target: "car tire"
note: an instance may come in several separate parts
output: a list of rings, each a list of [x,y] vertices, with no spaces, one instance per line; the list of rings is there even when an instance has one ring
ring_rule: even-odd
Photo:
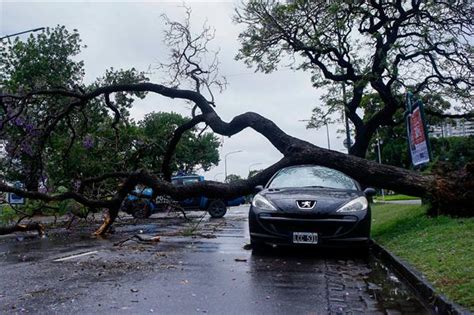
[[[252,249],[252,251],[259,252],[264,251],[269,249],[269,246],[264,243],[260,241],[258,241],[252,238],[250,238],[250,242]]]
[[[208,207],[207,210],[211,217],[214,218],[221,218],[226,214],[227,210],[226,204],[221,200],[214,200],[210,202]]]
[[[146,219],[150,217],[151,215],[151,209],[149,203],[145,201],[140,201],[142,202],[138,202],[134,205],[135,211],[133,211],[132,216],[137,219]]]

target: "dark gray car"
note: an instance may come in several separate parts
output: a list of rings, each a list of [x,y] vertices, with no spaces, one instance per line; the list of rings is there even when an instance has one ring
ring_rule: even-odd
[[[367,247],[370,237],[371,211],[366,195],[372,195],[376,192],[371,188],[362,191],[360,185],[353,179],[337,170],[315,165],[300,165],[282,169],[273,176],[264,188],[260,187],[261,191],[254,196],[249,213],[249,227],[252,246],[256,248],[266,244],[329,247],[352,247],[356,246]]]

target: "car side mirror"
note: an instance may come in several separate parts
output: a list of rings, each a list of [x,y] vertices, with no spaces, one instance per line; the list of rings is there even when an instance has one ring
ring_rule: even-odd
[[[376,190],[373,188],[369,187],[365,189],[364,192],[366,196],[371,197],[376,195]]]
[[[257,193],[263,190],[265,188],[261,185],[259,185],[254,188],[255,193]]]

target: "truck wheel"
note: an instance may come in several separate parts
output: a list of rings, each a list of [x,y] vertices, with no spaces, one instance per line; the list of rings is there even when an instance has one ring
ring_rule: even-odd
[[[145,219],[150,217],[151,216],[151,212],[150,205],[145,201],[140,201],[142,202],[137,202],[134,206],[135,210],[132,214],[133,217],[139,219]]]
[[[226,214],[227,208],[225,203],[221,200],[214,200],[210,202],[210,203],[207,210],[212,218],[221,218]]]

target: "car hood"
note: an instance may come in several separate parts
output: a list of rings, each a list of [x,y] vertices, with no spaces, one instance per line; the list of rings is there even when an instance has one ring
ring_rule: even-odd
[[[304,188],[288,188],[266,189],[259,193],[266,198],[280,210],[287,213],[310,213],[327,214],[335,211],[343,205],[351,200],[364,195],[363,191],[345,190],[322,188],[302,187]],[[316,201],[315,206],[311,209],[302,209],[298,208],[297,203],[298,200],[303,201]]]

